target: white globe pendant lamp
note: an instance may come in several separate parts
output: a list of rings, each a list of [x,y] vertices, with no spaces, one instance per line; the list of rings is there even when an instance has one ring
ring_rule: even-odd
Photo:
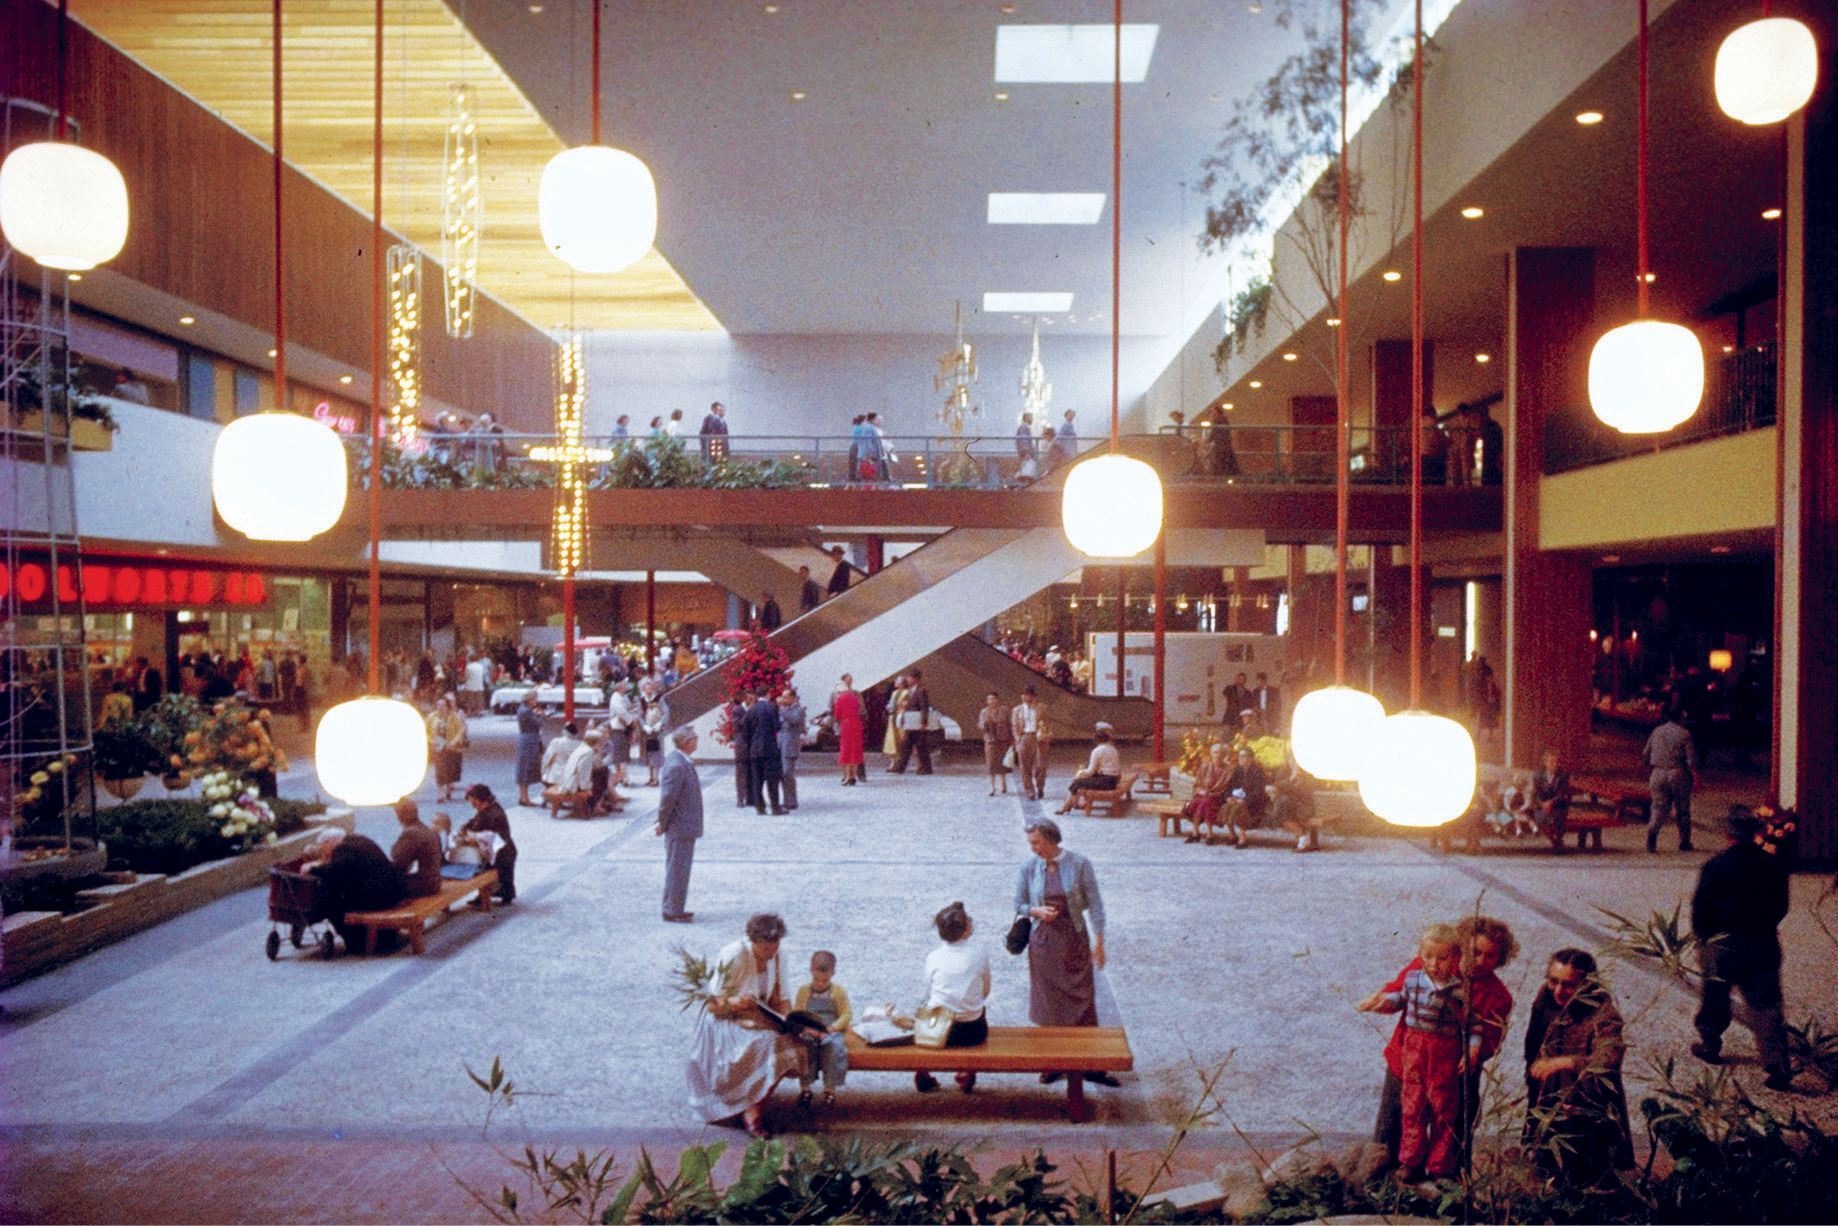
[[[427,729],[420,714],[408,703],[380,697],[361,697],[333,707],[322,716],[315,739],[315,763],[320,782],[327,792],[353,806],[392,804],[419,786],[427,770]]]
[[[1360,799],[1375,816],[1396,825],[1423,828],[1438,827],[1461,816],[1471,805],[1477,781],[1477,758],[1473,737],[1460,723],[1429,712],[1415,709],[1399,712],[1381,721],[1371,739],[1371,751],[1358,782]]]
[[[540,179],[538,204],[539,224],[545,243],[555,255],[577,271],[589,273],[615,273],[628,267],[647,254],[655,240],[657,227],[657,195],[654,179],[643,161],[626,151],[595,144],[564,150],[549,161]]]
[[[629,152],[606,146],[601,139],[601,25],[603,0],[592,0],[591,139],[587,145],[565,150],[549,160],[539,183],[538,222],[545,243],[555,255],[579,273],[613,273],[625,269],[643,257],[655,241],[658,216],[656,182],[644,162]]]
[[[1624,433],[1652,433],[1668,431],[1693,416],[1702,398],[1706,373],[1701,344],[1695,334],[1681,325],[1655,320],[1641,320],[1613,329],[1599,338],[1591,352],[1588,373],[1589,401],[1600,420]]]
[[[1646,0],[1640,0],[1638,51],[1637,262],[1638,318],[1601,336],[1591,351],[1588,376],[1590,404],[1600,421],[1625,433],[1654,433],[1668,431],[1694,415],[1702,398],[1705,377],[1702,347],[1693,332],[1679,325],[1648,319],[1649,287],[1647,192],[1648,136],[1648,29]]]
[[[337,433],[320,421],[289,412],[265,412],[233,420],[218,436],[212,459],[212,492],[219,516],[249,539],[296,542],[309,540],[333,527],[343,514],[348,486],[346,450]]]
[[[1818,48],[1812,31],[1800,21],[1783,17],[1768,17],[1743,25],[1725,38],[1715,60],[1714,85],[1719,107],[1731,117],[1749,126],[1777,123],[1802,108],[1810,98],[1818,79]]]
[[[1068,540],[1075,548],[1094,558],[1134,557],[1154,544],[1162,529],[1164,498],[1158,473],[1146,463],[1119,453],[1121,204],[1122,108],[1121,59],[1122,0],[1116,0],[1115,11],[1112,147],[1111,322],[1112,357],[1109,452],[1078,462],[1067,474],[1062,492],[1062,525]]]
[[[1380,700],[1365,691],[1342,685],[1331,685],[1304,694],[1292,713],[1290,725],[1291,750],[1300,768],[1322,781],[1357,781],[1365,766],[1377,727],[1386,717]]]
[[[126,183],[119,169],[103,154],[64,141],[45,141],[18,146],[0,165],[0,227],[8,244],[46,268],[84,272],[115,257],[124,246],[130,218]]]
[[[1068,473],[1062,493],[1062,518],[1066,536],[1074,547],[1095,558],[1133,557],[1151,546],[1161,531],[1164,494],[1156,470],[1139,460],[1111,452],[1082,461]]]

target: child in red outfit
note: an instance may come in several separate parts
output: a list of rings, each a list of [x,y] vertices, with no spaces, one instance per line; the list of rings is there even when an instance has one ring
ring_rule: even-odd
[[[1479,1115],[1482,1069],[1500,1050],[1513,1005],[1513,997],[1496,972],[1515,958],[1519,946],[1509,926],[1494,917],[1469,915],[1454,925],[1462,948],[1462,975],[1468,985],[1473,1012],[1483,1026],[1481,1047],[1477,1061],[1469,1070],[1464,1103],[1463,1147],[1469,1143]],[[1387,1065],[1373,1137],[1384,1146],[1391,1161],[1397,1160],[1401,1128],[1401,1082],[1404,1023],[1401,1017],[1384,1054]],[[1421,959],[1415,958],[1380,992],[1391,993],[1401,991],[1404,972],[1421,968]]]
[[[1456,1175],[1462,1135],[1463,1093],[1466,1069],[1477,1067],[1483,1029],[1469,1004],[1469,993],[1460,976],[1461,939],[1452,925],[1433,925],[1422,932],[1419,949],[1420,967],[1405,970],[1399,990],[1376,993],[1358,1006],[1361,1011],[1404,1013],[1401,1052],[1402,1130],[1398,1157],[1407,1181],[1426,1171],[1432,1177],[1445,1178]]]

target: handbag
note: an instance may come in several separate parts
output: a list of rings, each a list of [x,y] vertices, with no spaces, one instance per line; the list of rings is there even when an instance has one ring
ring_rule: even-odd
[[[953,1010],[941,1005],[927,1005],[919,1008],[915,1013],[913,1039],[915,1046],[930,1048],[943,1048],[954,1020]]]
[[[1004,942],[1007,952],[1013,955],[1020,955],[1027,949],[1030,941],[1032,921],[1028,915],[1018,915],[1011,925]]]
[[[1018,758],[1015,746],[1011,744],[1008,749],[1002,760],[1002,765],[1005,770],[1012,770],[1018,768]]]

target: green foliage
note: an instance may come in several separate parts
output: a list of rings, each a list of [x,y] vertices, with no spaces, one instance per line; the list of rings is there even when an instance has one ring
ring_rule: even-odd
[[[671,970],[672,987],[679,999],[679,1008],[684,1011],[705,1007],[717,994],[716,969],[704,958],[693,953],[683,946],[678,946],[675,950],[681,962]]]
[[[165,767],[165,758],[139,718],[115,720],[94,733],[92,739],[95,767],[99,777],[107,779],[133,779]]]
[[[159,756],[161,764],[157,770],[184,770],[184,759],[188,752],[186,737],[201,728],[207,715],[197,699],[189,695],[173,692],[163,696],[160,701],[139,717],[140,726]]]
[[[730,457],[710,466],[699,482],[703,487],[713,489],[771,489],[801,487],[812,481],[812,470],[806,465],[787,460],[758,461],[734,459]]]
[[[588,482],[592,488],[692,488],[701,484],[700,460],[690,456],[681,439],[661,435],[621,446],[608,469]]]
[[[1214,351],[1215,366],[1222,371],[1231,358],[1244,352],[1254,331],[1260,336],[1264,330],[1273,293],[1273,285],[1267,273],[1254,279],[1244,289],[1234,296],[1228,314],[1226,335]]]
[[[141,799],[97,810],[98,835],[107,846],[111,860],[123,862],[129,870],[140,873],[176,874],[202,863],[236,855],[235,841],[222,836],[223,819],[211,817],[208,804],[200,799]],[[276,816],[276,835],[290,834],[304,827],[304,816],[324,811],[324,805],[298,801],[269,801]]]
[[[1659,962],[1666,971],[1682,981],[1692,983],[1700,977],[1695,961],[1699,943],[1683,916],[1683,900],[1669,913],[1654,910],[1645,922],[1624,916],[1598,905],[1594,908],[1608,920],[1617,947],[1631,954]]]
[[[1655,1142],[1672,1156],[1672,1169],[1647,1188],[1654,1220],[1673,1222],[1741,1221],[1762,1223],[1838,1221],[1838,1140],[1792,1110],[1784,1117],[1750,1099],[1727,1070],[1705,1071],[1693,1082],[1679,1086],[1668,1064],[1660,1092],[1641,1101],[1640,1111]]]
[[[1790,1065],[1794,1072],[1812,1070],[1821,1073],[1829,1083],[1838,1084],[1838,1033],[1823,1027],[1817,1015],[1809,1014],[1800,1025],[1787,1024],[1785,1028]]]

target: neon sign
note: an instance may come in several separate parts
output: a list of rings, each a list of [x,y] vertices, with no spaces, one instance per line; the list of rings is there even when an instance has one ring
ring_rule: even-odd
[[[269,582],[260,572],[91,562],[81,565],[81,597],[87,612],[127,608],[222,606],[247,607],[267,604]],[[23,606],[50,605],[54,581],[56,603],[74,608],[79,596],[77,568],[61,564],[53,570],[47,563],[23,562],[15,566],[0,564],[0,598],[14,592]]]
[[[359,432],[359,422],[354,415],[340,413],[334,410],[328,401],[321,400],[315,407],[312,414],[313,418],[341,434],[353,435]]]

